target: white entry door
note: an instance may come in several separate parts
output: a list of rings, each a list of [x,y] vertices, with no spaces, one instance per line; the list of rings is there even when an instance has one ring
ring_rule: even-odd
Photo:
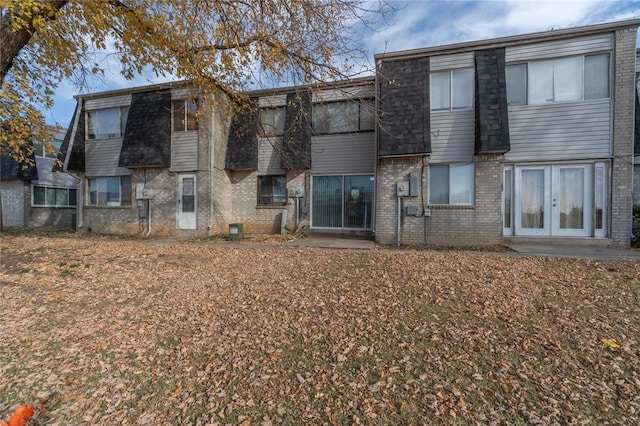
[[[197,209],[196,188],[196,179],[195,175],[178,175],[177,215],[178,229],[196,229],[196,213]]]
[[[516,235],[577,236],[592,236],[593,204],[593,177],[592,164],[569,164],[567,165],[533,166],[515,167],[515,227]]]

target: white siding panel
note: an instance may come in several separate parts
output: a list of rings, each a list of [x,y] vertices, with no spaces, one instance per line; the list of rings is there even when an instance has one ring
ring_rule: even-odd
[[[474,153],[475,123],[475,115],[474,110],[460,110],[462,111],[441,112],[431,113],[431,144],[432,152],[430,158],[430,162],[435,163],[448,162],[467,162],[472,160]]]
[[[612,108],[610,99],[600,99],[598,100],[530,106],[509,107],[508,112],[511,150],[505,154],[505,160],[509,161],[538,160],[564,160],[608,157],[611,153],[611,114]]]
[[[372,85],[349,87],[328,89],[312,93],[312,102],[316,103],[323,102],[328,102],[353,99],[370,98],[374,97],[375,93],[375,88],[373,84]]]
[[[286,173],[281,167],[281,157],[280,153],[282,149],[282,140],[281,136],[276,138],[260,138],[258,141],[259,145],[258,158],[258,175],[282,175]]]
[[[113,176],[130,175],[130,169],[118,167],[119,159],[122,143],[122,139],[114,139],[104,140],[85,141],[85,174],[89,177]]]
[[[430,71],[444,70],[458,68],[466,68],[475,67],[474,52],[466,52],[464,53],[435,56],[430,57]]]
[[[176,132],[172,133],[171,146],[171,171],[193,171],[197,170],[198,158],[197,154],[198,148],[198,131],[191,131],[189,132]]]
[[[77,181],[73,176],[63,172],[54,172],[53,167],[55,162],[55,158],[41,157],[35,157],[36,164],[38,175],[38,180],[33,182],[35,184],[47,186],[62,187],[68,187],[75,188]]]
[[[350,174],[354,173],[363,174],[373,174],[375,166],[375,139],[373,131],[354,134],[343,134],[316,136],[312,137],[312,171],[316,174]]]
[[[282,95],[263,96],[259,98],[259,108],[263,108],[286,106],[286,102],[287,94],[280,94]]]
[[[613,46],[613,38],[612,34],[599,34],[597,35],[588,36],[566,40],[558,40],[513,47],[507,47],[505,51],[506,59],[506,63],[557,57],[578,55],[611,50]]]
[[[124,95],[86,100],[84,108],[86,111],[93,110],[108,108],[127,106],[131,105],[131,94]]]

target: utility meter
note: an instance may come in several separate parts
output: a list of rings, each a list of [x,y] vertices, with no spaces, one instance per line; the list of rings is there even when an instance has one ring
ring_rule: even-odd
[[[402,182],[397,182],[397,196],[400,197],[408,197],[409,193],[410,185],[408,181],[400,181]]]

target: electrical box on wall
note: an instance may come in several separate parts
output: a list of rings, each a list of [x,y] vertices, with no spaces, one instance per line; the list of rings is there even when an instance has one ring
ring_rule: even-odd
[[[416,197],[419,196],[419,173],[417,172],[411,172],[410,175],[410,186],[409,184],[410,194],[408,194],[412,197]]]
[[[305,191],[304,186],[296,186],[296,187],[288,189],[288,197],[293,198],[303,198],[305,195]]]
[[[147,192],[144,186],[145,185],[141,183],[137,183],[139,184],[136,184],[136,199],[139,200],[147,198],[146,195],[147,195],[146,192]]]
[[[409,189],[410,185],[408,181],[403,181],[401,182],[397,182],[397,196],[400,197],[405,197],[409,196]]]
[[[406,215],[409,216],[418,216],[419,214],[418,215],[419,209],[418,211],[418,206],[406,206],[405,209]]]

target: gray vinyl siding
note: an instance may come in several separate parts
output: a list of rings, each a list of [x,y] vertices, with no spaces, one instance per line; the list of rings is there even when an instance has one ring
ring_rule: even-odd
[[[355,99],[372,98],[375,94],[375,87],[372,83],[371,85],[348,87],[341,88],[327,89],[313,93],[312,98],[312,102],[316,103],[337,101]]]
[[[373,132],[362,132],[364,133],[312,136],[311,160],[313,174],[373,174],[375,166],[375,138]]]
[[[181,87],[177,88],[173,88],[171,91],[171,99],[176,100],[193,99],[197,98],[197,93],[194,89],[187,87]]]
[[[108,108],[127,106],[131,105],[131,94],[124,95],[101,98],[93,99],[86,99],[84,105],[84,110],[89,111]]]
[[[454,162],[465,162],[472,161],[474,153],[475,129],[474,125],[475,123],[474,110],[457,110],[459,111],[441,112],[431,112],[431,130],[432,134],[431,143],[432,151],[430,159],[431,163]]]
[[[475,63],[474,60],[474,52],[464,52],[466,53],[453,54],[438,56],[430,56],[430,72],[441,70],[460,68],[473,68]]]
[[[278,107],[282,106],[286,106],[286,102],[287,94],[282,94],[284,95],[279,95],[263,96],[259,98],[258,103],[260,108]]]
[[[543,160],[561,160],[595,158],[603,158],[611,155],[611,120],[612,107],[610,98],[593,100],[542,105],[516,106],[508,106],[509,125],[511,145],[511,149],[505,156],[505,160],[510,161]]]
[[[281,168],[282,137],[276,137],[272,138],[258,138],[258,175],[285,175],[285,170]]]
[[[126,175],[130,175],[130,169],[118,167],[119,160],[122,143],[122,138],[117,139],[87,140],[85,143],[85,173],[87,177],[117,176]]]
[[[198,160],[198,131],[190,131],[186,132],[173,132],[171,138],[171,171],[193,171],[197,170]]]
[[[36,165],[38,172],[38,179],[31,182],[37,185],[59,187],[68,187],[75,188],[77,181],[73,176],[63,172],[54,172],[53,167],[56,159],[47,157],[35,157]]]
[[[512,47],[507,47],[505,53],[507,63],[512,62],[517,62],[534,60],[557,57],[579,55],[603,51],[607,51],[613,49],[613,38],[612,34],[599,34],[595,35],[576,38],[569,40],[558,40],[538,43]]]

